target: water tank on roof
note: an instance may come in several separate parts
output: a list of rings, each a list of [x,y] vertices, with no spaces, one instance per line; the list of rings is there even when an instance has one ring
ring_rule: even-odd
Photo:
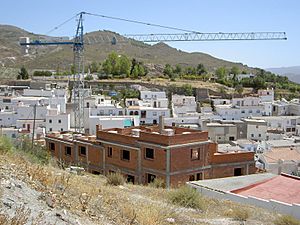
[[[133,129],[131,130],[132,136],[139,137],[140,135],[140,131],[142,130],[138,129]]]
[[[169,129],[164,129],[163,132],[163,134],[169,136],[173,136],[174,135],[174,131],[175,130],[171,129],[167,128]]]
[[[112,133],[117,134],[118,132],[119,131],[111,130],[109,131],[108,132],[108,133]]]

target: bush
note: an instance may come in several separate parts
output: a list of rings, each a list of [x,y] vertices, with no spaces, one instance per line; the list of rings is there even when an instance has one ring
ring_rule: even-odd
[[[118,172],[116,173],[109,173],[107,176],[107,184],[110,185],[114,186],[123,185],[125,183],[125,179],[123,175]]]
[[[300,225],[300,221],[291,216],[287,215],[283,215],[285,216],[278,217],[274,222],[275,225]]]
[[[170,192],[168,198],[171,203],[185,207],[193,208],[198,209],[204,209],[205,204],[204,200],[198,191],[190,187],[186,186],[183,186],[178,189],[174,190]]]
[[[0,152],[5,153],[12,151],[14,147],[13,146],[9,138],[8,138],[4,136],[0,137]]]
[[[153,182],[149,183],[149,186],[155,188],[164,188],[166,187],[165,182],[163,179],[155,178]]]
[[[232,211],[230,216],[235,220],[240,221],[246,221],[249,217],[249,212],[246,210],[241,208],[237,208]]]

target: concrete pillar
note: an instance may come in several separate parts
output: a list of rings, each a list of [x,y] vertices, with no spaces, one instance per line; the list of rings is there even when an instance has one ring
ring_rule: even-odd
[[[62,144],[60,142],[59,147],[59,158],[61,161],[62,157],[62,145],[61,147]]]
[[[141,147],[138,151],[137,149],[137,155],[138,155],[137,159],[138,161],[137,166],[138,166],[137,170],[138,176],[138,183],[141,184],[142,184],[142,150]]]
[[[77,164],[78,162],[78,144],[75,142],[73,142],[74,157],[74,161],[76,161],[73,163]]]
[[[246,175],[250,174],[249,173],[249,164],[246,164]]]
[[[159,133],[162,134],[164,127],[164,120],[163,116],[159,116]]]
[[[170,149],[167,149],[166,152],[166,188],[170,188],[170,174],[171,158],[171,154]]]
[[[106,162],[105,160],[106,156],[106,148],[104,147],[102,147],[102,163],[103,173],[105,176]]]

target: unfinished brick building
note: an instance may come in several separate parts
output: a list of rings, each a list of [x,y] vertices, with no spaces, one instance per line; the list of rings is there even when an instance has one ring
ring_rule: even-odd
[[[217,152],[217,144],[208,139],[208,132],[204,132],[185,128],[173,127],[166,127],[161,124],[157,126],[134,127],[121,129],[118,128],[102,130],[97,127],[97,136],[87,136],[79,134],[63,133],[54,133],[46,135],[46,141],[47,147],[52,155],[70,164],[83,166],[90,172],[97,174],[104,174],[119,171],[126,176],[128,181],[134,183],[144,184],[152,182],[156,178],[164,179],[167,187],[174,186],[193,180],[207,179],[250,174],[255,172],[254,152]]]

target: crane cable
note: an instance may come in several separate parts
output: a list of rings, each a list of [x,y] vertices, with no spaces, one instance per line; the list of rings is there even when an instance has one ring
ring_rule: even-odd
[[[84,14],[93,16],[100,17],[108,19],[117,20],[127,22],[138,24],[146,25],[149,26],[162,28],[167,29],[180,31],[192,33],[201,33],[201,32],[190,30],[188,30],[180,28],[169,26],[161,25],[152,23],[144,22],[136,20],[127,19],[116,17],[108,16],[100,14],[96,14],[87,12],[81,12]]]

